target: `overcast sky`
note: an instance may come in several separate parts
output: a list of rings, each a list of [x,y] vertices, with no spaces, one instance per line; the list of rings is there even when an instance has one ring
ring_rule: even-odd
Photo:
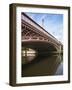
[[[50,33],[60,41],[63,43],[63,14],[54,14],[40,13],[26,13],[27,15],[40,25],[43,26],[44,29]],[[42,23],[43,20],[43,25]]]

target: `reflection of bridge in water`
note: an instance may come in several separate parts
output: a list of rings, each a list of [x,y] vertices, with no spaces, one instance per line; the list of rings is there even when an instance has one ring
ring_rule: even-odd
[[[51,53],[56,51],[58,54],[60,50],[61,51],[63,47],[64,46],[60,43],[62,42],[60,42],[53,36],[49,33],[47,31],[34,21],[28,16],[24,13],[21,14],[21,18],[22,32],[22,47],[26,48],[30,48],[36,50],[38,53],[43,52],[47,52]]]
[[[63,64],[62,60],[63,60],[61,55],[56,56],[58,55],[52,55],[54,56],[42,57],[36,57],[31,63],[25,64],[22,65],[22,77],[34,76],[38,76],[49,75],[62,75],[63,73]],[[30,56],[29,60],[31,58]],[[25,58],[24,57],[24,59],[25,59]]]

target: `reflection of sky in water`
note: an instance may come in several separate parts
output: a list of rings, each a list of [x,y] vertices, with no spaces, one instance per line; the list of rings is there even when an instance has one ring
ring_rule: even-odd
[[[53,35],[59,40],[62,42],[63,42],[63,14],[54,14],[40,13],[26,13],[27,15],[40,25],[42,26],[42,21],[44,21],[43,27],[44,26],[43,28],[45,28],[45,30],[49,32]]]

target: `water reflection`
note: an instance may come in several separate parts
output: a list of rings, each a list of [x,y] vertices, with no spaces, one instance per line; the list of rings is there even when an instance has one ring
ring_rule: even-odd
[[[30,61],[34,60],[37,55],[37,52],[35,50],[28,48],[24,48],[24,50],[22,50],[22,64],[26,64],[32,62]]]
[[[63,59],[62,55],[59,55],[55,54],[57,55],[52,55],[38,56],[33,56],[35,55],[31,56],[32,55],[28,56],[23,56],[22,59],[22,77],[36,76],[41,76],[45,75],[43,76],[48,75],[46,76],[51,75],[62,75],[63,73]]]

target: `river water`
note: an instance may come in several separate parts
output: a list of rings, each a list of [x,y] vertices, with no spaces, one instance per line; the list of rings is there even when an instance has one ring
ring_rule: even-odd
[[[54,54],[56,55],[48,55],[44,56],[42,55],[34,57],[34,55],[32,56],[26,56],[22,57],[22,77],[26,77],[37,76],[44,76],[57,75],[62,75],[63,73],[63,56],[59,54]]]

